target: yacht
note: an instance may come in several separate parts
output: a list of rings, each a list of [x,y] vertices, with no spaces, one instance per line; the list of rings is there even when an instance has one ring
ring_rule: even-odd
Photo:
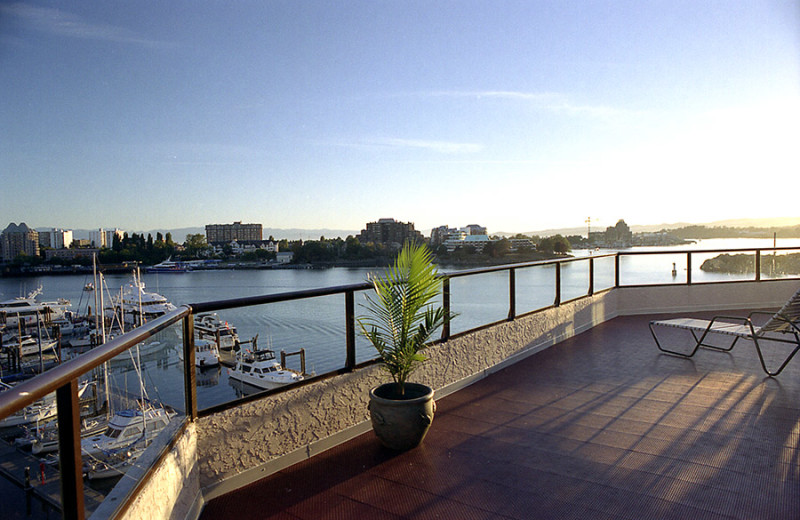
[[[204,339],[196,338],[194,342],[195,348],[195,366],[199,368],[214,367],[220,365],[220,359],[219,350],[216,342],[210,339]],[[183,349],[179,349],[179,358],[182,362],[184,358]]]
[[[196,316],[194,325],[197,337],[201,339],[212,339],[217,343],[219,350],[230,350],[236,348],[239,344],[239,339],[236,327],[232,326],[226,321],[222,321],[216,313],[201,313]]]
[[[49,350],[55,353],[58,341],[44,338],[40,340],[35,337],[28,335],[10,337],[2,343],[2,349],[4,353],[11,351],[15,351],[20,352],[22,357],[39,354],[40,351],[44,353]]]
[[[187,272],[190,268],[183,262],[179,262],[173,261],[169,258],[161,263],[145,268],[148,273],[176,273]]]
[[[39,323],[47,324],[52,320],[64,318],[67,308],[71,306],[70,300],[60,299],[53,301],[38,302],[36,298],[43,292],[41,286],[24,297],[18,297],[0,302],[0,327],[4,324],[9,328],[35,326]]]
[[[139,276],[134,275],[134,279],[129,284],[123,288],[122,294],[115,297],[111,307],[105,309],[106,317],[119,319],[120,312],[124,317],[125,326],[137,326],[161,316],[177,308],[163,296],[157,293],[145,291],[145,285]]]
[[[228,369],[229,379],[236,380],[266,390],[274,389],[303,380],[303,375],[295,371],[283,368],[277,360],[272,350],[263,349],[250,351],[240,351],[237,355],[235,367]]]
[[[81,439],[81,449],[83,454],[90,457],[113,454],[131,449],[138,445],[148,443],[167,426],[169,422],[176,414],[173,410],[162,407],[148,405],[141,409],[127,409],[116,412],[111,418],[105,431],[101,434]]]

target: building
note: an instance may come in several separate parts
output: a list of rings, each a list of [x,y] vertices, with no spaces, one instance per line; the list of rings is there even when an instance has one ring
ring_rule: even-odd
[[[233,254],[238,256],[242,254],[259,250],[275,253],[279,253],[279,246],[278,242],[270,240],[233,240],[227,243],[216,242],[212,246],[215,254],[222,254],[226,245],[230,247]]]
[[[207,243],[211,244],[222,243],[229,243],[233,241],[263,241],[263,229],[261,224],[243,224],[239,221],[232,224],[210,224],[205,226]]]
[[[38,231],[39,235],[39,244],[41,248],[60,249],[69,248],[73,241],[73,234],[72,230],[68,230],[52,228],[51,229]]]
[[[396,221],[392,218],[383,218],[375,222],[367,223],[366,226],[356,238],[363,244],[371,242],[399,249],[406,241],[421,242],[424,240],[422,234],[414,229],[414,224]]]
[[[39,256],[39,240],[37,231],[28,227],[25,223],[16,224],[11,222],[8,227],[3,231],[0,237],[0,250],[2,250],[2,259],[6,262],[12,261],[20,255],[35,256]]]
[[[475,224],[471,224],[461,228],[469,235],[487,235],[487,227],[481,226]]]
[[[91,231],[89,238],[90,246],[98,248],[104,248],[102,247],[111,248],[113,245],[115,236],[122,240],[124,233],[123,231],[115,228],[114,230],[105,230],[101,229]]]
[[[60,249],[48,249],[44,250],[45,260],[51,260],[55,259],[73,261],[81,258],[90,259],[99,253],[100,249],[98,248],[64,248]]]

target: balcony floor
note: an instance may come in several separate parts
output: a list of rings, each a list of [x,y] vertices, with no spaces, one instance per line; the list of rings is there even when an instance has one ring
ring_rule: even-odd
[[[654,316],[617,318],[529,358],[438,401],[437,415],[422,447],[399,455],[382,448],[371,432],[302,463],[207,503],[201,519],[460,519],[707,519],[800,518],[800,360],[794,360],[778,378],[765,377],[752,344],[740,343],[731,354],[702,350],[691,361],[658,352],[646,324]]]

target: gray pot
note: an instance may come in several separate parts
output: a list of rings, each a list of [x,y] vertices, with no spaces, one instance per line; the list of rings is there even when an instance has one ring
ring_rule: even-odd
[[[373,430],[384,445],[392,450],[403,451],[408,450],[417,446],[422,442],[432,422],[436,406],[433,399],[434,391],[428,386],[416,383],[405,383],[405,398],[399,398],[399,386],[395,383],[387,383],[371,389],[369,408]]]

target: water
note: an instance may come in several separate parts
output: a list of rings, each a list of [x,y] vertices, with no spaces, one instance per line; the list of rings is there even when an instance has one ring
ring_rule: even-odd
[[[344,294],[223,311],[217,314],[237,327],[241,341],[258,336],[258,346],[291,352],[306,349],[306,371],[320,373],[341,368],[345,362],[345,319]],[[230,270],[143,274],[146,290],[160,293],[176,305],[360,283],[366,280],[369,269],[332,268],[307,270]],[[180,358],[180,328],[176,326],[157,337],[166,347],[154,354],[141,352],[136,360],[134,350],[110,364],[112,385],[135,396],[140,393],[136,366],[140,366],[147,394],[179,410],[184,408],[182,365]],[[507,318],[509,286],[507,271],[455,278],[451,281],[452,309],[459,314],[450,327],[454,334],[482,325]],[[632,251],[667,250],[676,252],[669,255],[633,256],[621,258],[621,284],[663,283],[686,283],[686,250],[758,247],[772,247],[772,239],[741,240],[707,240],[691,245],[668,248],[633,248]],[[85,312],[88,306],[95,308],[94,294],[81,290],[92,278],[81,276],[42,276],[31,278],[0,278],[0,300],[28,293],[41,285],[43,300],[66,298],[71,300],[73,310]],[[516,313],[520,314],[552,305],[555,299],[555,266],[546,266],[516,270]],[[227,368],[197,371],[199,409],[226,402],[255,389],[238,386],[228,379]],[[572,254],[586,260],[562,265],[562,301],[586,294],[589,288],[588,256],[606,252],[579,250]],[[595,260],[595,292],[614,285],[614,259],[606,258]],[[706,274],[698,268],[709,254],[692,256],[692,281],[696,282],[743,279],[744,275]],[[106,301],[132,279],[130,275],[106,275]],[[358,335],[357,340],[357,362],[374,357],[372,347]],[[778,247],[800,247],[800,240],[778,240]],[[299,370],[299,361],[293,357],[288,365]],[[357,314],[364,295],[356,294]],[[673,262],[677,273],[672,274]]]

